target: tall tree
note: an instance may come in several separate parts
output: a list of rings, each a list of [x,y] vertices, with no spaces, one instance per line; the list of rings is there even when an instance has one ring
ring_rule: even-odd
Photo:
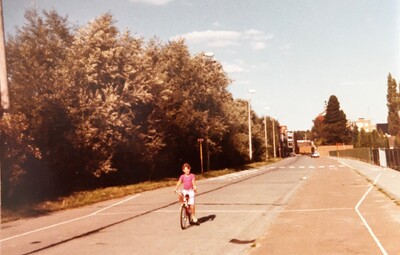
[[[400,98],[397,86],[396,80],[392,77],[390,73],[389,72],[387,79],[387,99],[388,115],[387,119],[388,123],[388,131],[390,135],[398,135],[400,131]]]
[[[32,138],[32,143],[41,151],[42,159],[39,165],[30,163],[30,167],[25,169],[25,178],[37,180],[37,188],[35,192],[40,192],[47,186],[58,186],[53,183],[53,176],[57,175],[57,171],[61,170],[69,161],[62,156],[68,154],[67,130],[69,121],[65,105],[60,98],[59,91],[62,91],[62,83],[60,83],[61,71],[66,57],[67,51],[73,40],[71,29],[66,19],[60,16],[54,11],[43,11],[42,17],[34,10],[28,10],[25,15],[26,22],[22,28],[18,29],[16,35],[11,37],[7,44],[7,61],[9,68],[10,94],[13,101],[13,106],[10,114],[15,114],[18,119],[24,122],[27,127],[24,131],[24,135]],[[46,176],[46,178],[36,178],[39,176]],[[42,191],[47,195],[51,192]],[[22,114],[25,118],[20,117]]]
[[[357,126],[355,125],[353,125],[352,128],[352,140],[353,146],[354,148],[359,147],[360,147],[360,142],[359,140],[360,132]]]
[[[247,122],[248,110],[248,102],[245,100],[238,99],[233,101],[227,101],[224,105],[224,110],[229,131],[225,133],[222,142],[224,150],[223,154],[219,156],[220,162],[229,162],[228,166],[229,165],[238,165],[243,164],[248,157],[249,144],[248,139],[248,126]]]
[[[60,88],[55,87],[57,83],[57,78],[59,75],[59,68],[64,62],[68,47],[71,45],[73,37],[66,19],[60,16],[54,11],[49,12],[43,11],[44,18],[39,15],[36,10],[28,10],[25,15],[27,21],[23,27],[17,30],[16,36],[12,36],[7,43],[7,63],[9,67],[9,76],[11,77],[12,95],[16,110],[26,113],[30,117],[40,103],[39,101],[44,97],[48,97]]]
[[[325,118],[324,115],[320,114],[315,118],[313,122],[314,124],[312,128],[311,133],[310,139],[312,139],[317,146],[324,144],[325,139],[324,139],[323,135],[324,119]]]
[[[151,96],[146,87],[146,81],[140,84],[135,83],[135,77],[139,75],[138,70],[134,69],[135,64],[133,60],[138,53],[133,50],[138,47],[138,42],[129,39],[129,35],[121,35],[114,23],[113,17],[108,13],[95,19],[86,26],[81,28],[76,35],[67,57],[67,65],[65,69],[66,76],[67,96],[70,100],[68,109],[74,126],[73,138],[74,149],[80,153],[81,164],[84,168],[82,175],[93,175],[98,177],[103,173],[107,173],[116,170],[112,163],[117,148],[128,142],[127,138],[135,134],[137,127],[133,124],[136,116],[135,110],[139,102],[148,100]]]
[[[357,147],[369,147],[369,144],[368,139],[369,135],[367,133],[363,127],[359,133],[357,145]]]
[[[326,112],[323,123],[323,137],[325,140],[325,144],[331,145],[338,143],[349,143],[351,140],[350,130],[347,124],[347,120],[344,111],[340,109],[340,104],[336,96],[331,95],[328,102]]]
[[[226,130],[223,106],[225,101],[233,100],[227,88],[229,81],[220,64],[208,59],[202,54],[192,57],[183,41],[171,41],[166,45],[159,48],[156,69],[163,82],[152,89],[155,100],[149,115],[144,116],[144,120],[158,133],[164,134],[163,139],[169,148],[161,153],[170,154],[169,159],[176,158],[175,162],[182,160],[189,160],[198,162],[197,158],[198,152],[198,139],[203,137],[208,155],[216,154],[222,151],[220,142]]]

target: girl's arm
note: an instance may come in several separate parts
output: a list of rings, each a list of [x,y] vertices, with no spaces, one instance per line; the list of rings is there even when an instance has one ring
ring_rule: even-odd
[[[192,179],[192,185],[195,192],[197,188],[195,184],[195,178]]]
[[[174,191],[178,190],[180,185],[181,185],[181,179],[179,179],[177,183]]]

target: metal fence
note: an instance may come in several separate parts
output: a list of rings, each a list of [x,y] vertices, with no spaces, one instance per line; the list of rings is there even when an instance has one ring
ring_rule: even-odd
[[[387,165],[387,167],[400,171],[400,149],[383,149],[385,150]]]
[[[368,163],[372,163],[372,159],[371,152],[370,148],[352,148],[354,149],[338,150],[334,151],[330,151],[329,154],[331,156],[341,157],[348,158],[355,158],[357,159]]]
[[[400,149],[375,148],[356,148],[352,149],[336,151],[330,151],[329,154],[330,156],[350,158],[354,158],[365,162],[377,165],[384,167],[388,167],[395,170],[400,171]]]

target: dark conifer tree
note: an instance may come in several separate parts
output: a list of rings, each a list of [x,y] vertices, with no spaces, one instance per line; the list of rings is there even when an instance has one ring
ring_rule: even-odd
[[[351,135],[350,130],[347,125],[347,120],[344,111],[340,109],[340,104],[336,96],[332,95],[329,99],[327,106],[326,113],[323,124],[323,131],[324,143],[327,144],[345,143],[346,144],[351,141]]]

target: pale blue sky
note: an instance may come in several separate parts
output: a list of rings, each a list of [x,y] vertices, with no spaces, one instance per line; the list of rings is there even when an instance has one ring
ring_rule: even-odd
[[[37,10],[54,9],[63,16],[68,15],[68,20],[74,24],[83,25],[98,16],[108,12],[114,16],[121,31],[130,30],[133,35],[143,36],[146,40],[155,36],[166,42],[175,38],[184,37],[192,53],[205,52],[213,52],[216,59],[222,63],[225,70],[234,81],[229,88],[235,98],[249,99],[248,89],[256,89],[255,93],[251,94],[252,106],[260,117],[265,114],[276,117],[280,122],[292,130],[302,130],[311,129],[313,119],[324,109],[324,105],[331,95],[336,95],[349,120],[355,120],[360,117],[370,119],[375,123],[386,123],[387,111],[386,101],[387,85],[386,81],[389,71],[398,82],[400,75],[400,1],[396,0],[67,0],[3,0],[4,21],[6,33],[15,33],[15,27],[23,25],[25,9],[36,6]]]

